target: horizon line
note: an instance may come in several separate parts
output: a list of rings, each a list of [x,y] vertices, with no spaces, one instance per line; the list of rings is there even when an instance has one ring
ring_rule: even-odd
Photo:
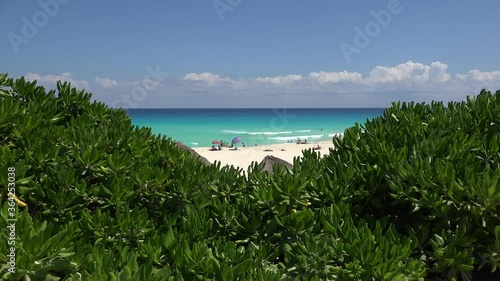
[[[132,108],[128,108],[121,107],[112,109],[125,109],[127,110],[132,109],[132,110],[137,109],[386,109],[389,107],[166,107],[164,108],[160,107],[156,107]]]

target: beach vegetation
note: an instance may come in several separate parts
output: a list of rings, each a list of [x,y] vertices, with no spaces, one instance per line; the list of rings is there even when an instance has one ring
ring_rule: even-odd
[[[335,147],[322,159],[312,149],[295,159],[291,169],[276,164],[271,174],[256,162],[246,170],[216,163],[208,166],[166,136],[153,134],[150,128],[134,126],[124,110],[111,108],[92,99],[91,94],[71,87],[68,82],[58,82],[53,91],[21,78],[15,80],[4,74],[0,77],[0,219],[2,228],[10,224],[8,181],[8,171],[15,170],[15,194],[26,206],[17,205],[15,216],[15,271],[9,269],[8,231],[0,231],[0,279],[9,280],[499,280],[500,275],[500,91],[493,93],[484,90],[463,102],[395,103],[380,116],[346,130],[342,139],[333,138]]]

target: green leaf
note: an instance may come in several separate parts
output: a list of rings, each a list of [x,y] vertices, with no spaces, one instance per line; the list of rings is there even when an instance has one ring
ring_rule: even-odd
[[[120,280],[132,280],[132,273],[129,267],[127,266],[125,266],[119,276]]]
[[[500,225],[497,225],[494,230],[495,236],[495,245],[496,249],[500,249]]]
[[[113,281],[118,280],[116,276],[115,277],[114,273],[110,272],[108,274],[108,280]],[[120,277],[121,279],[121,274]]]

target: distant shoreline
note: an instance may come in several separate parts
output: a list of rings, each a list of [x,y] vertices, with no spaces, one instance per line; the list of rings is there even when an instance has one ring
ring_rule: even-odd
[[[302,151],[316,147],[319,145],[322,149],[316,150],[322,156],[329,153],[329,149],[334,147],[332,141],[323,141],[319,142],[309,142],[306,144],[289,143],[242,147],[240,143],[237,144],[237,151],[232,148],[225,147],[220,151],[210,151],[211,147],[192,147],[196,152],[207,159],[210,163],[214,163],[214,161],[220,161],[224,165],[231,165],[242,168],[246,171],[249,166],[255,161],[259,163],[263,160],[265,156],[270,155],[274,156],[293,164],[294,157],[302,156]]]

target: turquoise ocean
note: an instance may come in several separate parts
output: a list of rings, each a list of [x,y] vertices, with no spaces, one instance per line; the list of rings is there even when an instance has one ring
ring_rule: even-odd
[[[283,143],[306,139],[311,142],[324,141],[330,141],[335,134],[342,133],[348,128],[383,114],[384,108],[356,108],[352,109],[326,108],[303,109],[299,108],[288,109],[127,109],[128,114],[131,118],[133,125],[150,127],[154,133],[164,135],[192,147],[203,147],[212,146],[212,141],[219,140],[230,143],[234,137],[241,137],[241,141],[236,145],[241,146],[244,142],[247,146]]]

